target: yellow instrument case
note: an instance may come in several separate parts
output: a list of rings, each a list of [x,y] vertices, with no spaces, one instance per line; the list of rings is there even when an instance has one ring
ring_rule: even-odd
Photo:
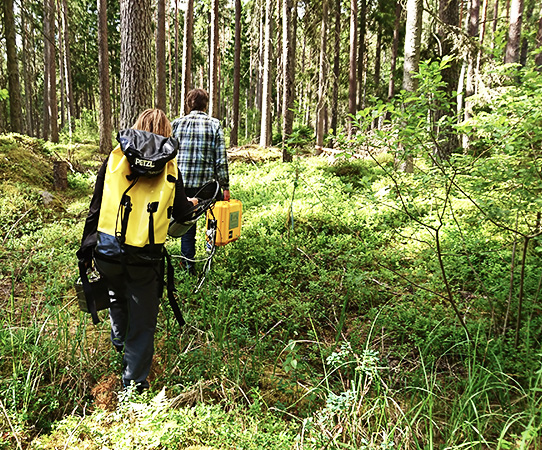
[[[242,214],[242,204],[240,200],[231,199],[230,201],[218,201],[207,213],[207,225],[213,218],[213,214],[217,221],[217,228],[215,246],[224,246],[230,242],[237,240],[240,236],[241,232]]]

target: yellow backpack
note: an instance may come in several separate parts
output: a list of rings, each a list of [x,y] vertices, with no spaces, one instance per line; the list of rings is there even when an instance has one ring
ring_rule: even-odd
[[[137,247],[165,243],[169,222],[172,215],[176,181],[178,176],[176,157],[177,149],[176,140],[136,130],[123,130],[124,135],[118,137],[120,144],[110,154],[107,166],[98,226],[98,231],[115,237],[119,244]],[[170,155],[161,162],[162,168],[156,168],[156,162],[146,155],[136,154],[134,149],[152,148]],[[153,170],[151,175],[146,174],[145,169]]]

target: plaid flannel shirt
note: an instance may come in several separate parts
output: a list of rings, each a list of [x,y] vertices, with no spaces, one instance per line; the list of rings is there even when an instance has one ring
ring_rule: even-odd
[[[182,176],[185,188],[199,188],[212,179],[218,180],[222,189],[229,189],[229,177],[227,157],[223,132],[219,120],[211,117],[202,111],[192,111],[188,114],[172,122],[173,135],[179,142],[179,150],[177,158],[179,170]]]

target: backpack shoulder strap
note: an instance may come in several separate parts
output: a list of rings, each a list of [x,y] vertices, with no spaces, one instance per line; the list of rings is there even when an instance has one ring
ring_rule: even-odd
[[[185,325],[185,321],[178,303],[176,299],[176,289],[174,283],[174,267],[171,261],[171,257],[164,247],[165,262],[167,269],[167,289],[168,299],[176,319],[178,323],[181,328]]]

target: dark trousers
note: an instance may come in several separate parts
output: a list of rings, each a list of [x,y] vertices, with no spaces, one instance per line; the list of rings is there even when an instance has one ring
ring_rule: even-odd
[[[196,249],[196,240],[197,222],[181,237],[181,254],[189,260],[185,262],[185,267],[189,268],[194,266],[194,262],[190,261],[195,259]],[[201,199],[208,199],[212,198],[215,192],[215,188],[211,187],[208,189],[203,191],[198,188],[185,188],[186,197],[193,197],[197,196]],[[222,200],[223,198],[222,190],[220,190],[217,196],[217,200]]]
[[[188,259],[185,262],[185,267],[189,268],[194,266],[193,260],[195,259],[195,252],[196,254],[195,246],[196,240],[197,222],[181,237],[181,252],[184,257]],[[198,191],[198,188],[185,188],[185,192],[188,197],[194,197]]]
[[[109,311],[111,326],[111,339],[113,344],[118,351],[124,350],[122,379],[124,386],[129,386],[133,380],[140,388],[146,388],[150,385],[147,380],[150,370],[154,351],[154,336],[156,328],[162,284],[161,273],[161,263],[157,262],[150,266],[143,266],[125,265],[97,259],[96,264],[99,271],[106,279],[110,288],[110,295],[114,301]]]

